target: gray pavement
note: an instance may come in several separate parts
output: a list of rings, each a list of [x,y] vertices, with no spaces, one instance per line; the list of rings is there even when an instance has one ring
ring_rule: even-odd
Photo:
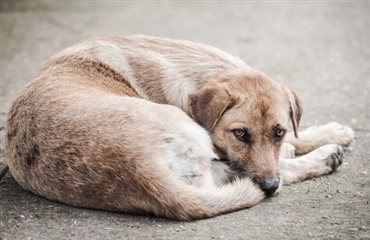
[[[355,129],[357,140],[353,151],[346,154],[346,161],[337,173],[287,187],[276,197],[267,200],[252,208],[210,219],[192,222],[179,222],[148,216],[139,216],[75,208],[41,198],[21,189],[8,172],[0,181],[0,239],[224,239],[370,239],[370,150],[370,3],[366,1],[336,2],[332,1],[298,2],[187,2],[61,1],[30,1],[0,0],[1,41],[1,88],[0,131],[3,136],[6,114],[16,93],[31,79],[40,64],[54,53],[84,38],[99,35],[113,35],[144,34],[197,41],[215,46],[240,57],[250,65],[265,72],[276,80],[297,90],[304,99],[304,112],[302,127],[334,121],[349,125]],[[2,136],[0,147],[0,172],[5,166]]]

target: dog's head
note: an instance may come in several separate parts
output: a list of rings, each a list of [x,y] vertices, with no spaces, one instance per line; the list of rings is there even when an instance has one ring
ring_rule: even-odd
[[[275,82],[259,72],[253,70],[246,72],[239,72],[228,74],[215,81],[208,83],[201,89],[190,96],[190,113],[194,120],[210,132],[215,147],[221,159],[227,160],[231,167],[241,176],[247,176],[251,178],[269,195],[275,192],[279,185],[279,174],[278,161],[280,149],[289,124],[289,118],[292,122],[293,128],[296,137],[298,133],[298,126],[302,112],[301,98],[293,91]]]

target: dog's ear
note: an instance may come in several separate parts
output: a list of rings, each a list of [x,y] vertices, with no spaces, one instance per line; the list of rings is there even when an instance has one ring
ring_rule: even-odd
[[[233,106],[235,102],[225,84],[225,86],[216,85],[214,86],[206,86],[201,89],[193,94],[189,95],[190,105],[190,114],[193,119],[207,130],[211,132],[214,128],[226,110]]]
[[[302,100],[300,96],[293,90],[288,88],[285,88],[288,96],[290,107],[290,116],[292,123],[295,137],[298,138],[298,130],[299,124],[303,111]]]

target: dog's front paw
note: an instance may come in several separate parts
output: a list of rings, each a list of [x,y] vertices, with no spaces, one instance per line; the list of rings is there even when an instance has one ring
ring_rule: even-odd
[[[323,174],[328,174],[333,172],[337,170],[337,169],[343,162],[343,155],[344,151],[342,147],[337,144],[329,144],[323,146],[319,148],[315,151],[316,157],[317,160],[322,162],[323,163]]]
[[[332,170],[328,173],[331,173],[337,170],[337,169],[343,162],[343,152],[344,152],[342,147],[341,146],[337,146],[337,153],[334,153],[330,155],[331,160],[330,158],[329,162],[331,169]]]
[[[354,131],[349,127],[347,126],[342,125],[336,122],[329,122],[331,123],[314,128],[311,129],[311,131],[316,131],[319,136],[328,144],[334,143],[339,145],[343,147],[347,147],[354,141],[355,137]]]
[[[327,128],[328,128],[329,131],[331,131],[331,139],[336,143],[344,147],[348,147],[354,140],[355,138],[355,134],[352,128],[340,124],[336,122],[331,122],[323,126]]]

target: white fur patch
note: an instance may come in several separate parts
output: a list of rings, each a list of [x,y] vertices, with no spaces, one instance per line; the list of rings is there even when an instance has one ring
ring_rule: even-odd
[[[202,128],[193,122],[189,122],[181,121],[176,132],[170,132],[166,134],[165,141],[167,153],[165,158],[165,162],[176,175],[187,183],[199,187],[214,187],[215,183],[210,169],[211,167],[211,160],[218,157],[213,151],[212,142],[207,132]]]

